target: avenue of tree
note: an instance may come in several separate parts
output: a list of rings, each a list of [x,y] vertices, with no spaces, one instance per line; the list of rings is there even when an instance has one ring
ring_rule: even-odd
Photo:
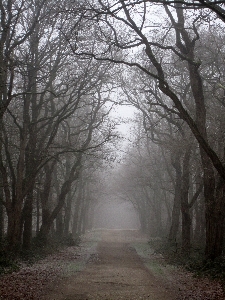
[[[92,226],[91,213],[100,196],[101,186],[101,171],[116,158],[118,147],[117,121],[111,117],[112,107],[126,104],[134,106],[137,110],[133,127],[132,140],[128,145],[114,180],[115,187],[112,193],[126,201],[131,201],[139,216],[142,231],[152,236],[166,236],[169,243],[176,245],[181,241],[182,254],[189,256],[193,245],[205,246],[205,257],[211,259],[219,258],[224,252],[225,200],[225,118],[225,51],[224,36],[225,8],[224,1],[155,0],[105,0],[63,1],[37,0],[23,1],[9,0],[0,2],[1,20],[0,55],[0,146],[0,242],[4,251],[16,257],[22,250],[30,250],[34,233],[36,242],[47,243],[50,237],[56,237],[62,240],[77,236]]]

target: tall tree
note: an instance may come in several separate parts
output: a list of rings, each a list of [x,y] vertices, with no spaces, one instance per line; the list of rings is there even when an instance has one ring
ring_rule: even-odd
[[[166,19],[161,19],[166,26],[161,28],[156,37],[154,29],[161,22],[159,18],[156,20],[148,18],[154,9],[150,2],[136,2],[120,0],[109,5],[106,1],[100,1],[95,5],[89,5],[92,12],[92,20],[96,17],[96,24],[102,29],[98,33],[101,39],[96,40],[96,47],[89,50],[88,47],[74,49],[75,54],[85,56],[91,56],[98,60],[106,60],[132,67],[136,67],[151,77],[157,80],[160,91],[173,101],[169,109],[175,108],[180,118],[186,122],[200,145],[201,156],[204,172],[204,189],[206,208],[206,256],[212,259],[221,255],[223,242],[223,229],[224,217],[223,210],[224,198],[223,194],[225,174],[225,169],[222,162],[222,157],[215,150],[208,141],[206,111],[203,81],[200,71],[201,62],[196,56],[196,45],[200,38],[199,26],[204,26],[205,21],[201,18],[201,14],[197,12],[191,13],[184,10],[186,6],[182,3],[175,3],[173,9],[164,3],[161,8],[165,11],[164,15]],[[172,54],[177,56],[178,60],[183,61],[184,68],[188,70],[188,77],[195,105],[193,113],[189,111],[182,101],[167,73],[163,63],[166,60],[170,60]],[[142,63],[138,58],[135,58],[132,54],[131,48],[142,49],[146,59]],[[217,182],[214,172],[214,167],[217,171],[220,179]],[[121,54],[121,51],[125,51],[127,55],[125,60]],[[123,27],[123,33],[119,30]],[[88,20],[89,16],[85,19]]]

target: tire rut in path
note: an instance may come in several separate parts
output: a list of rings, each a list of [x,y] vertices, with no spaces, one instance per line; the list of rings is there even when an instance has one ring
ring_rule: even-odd
[[[116,237],[113,242],[113,232],[111,231],[103,235],[103,241],[99,242],[96,255],[91,256],[90,260],[85,269],[76,276],[69,278],[57,288],[53,296],[48,298],[48,300],[96,300],[100,299],[105,300],[115,300],[119,299],[128,300],[139,299],[162,300],[174,300],[176,298],[172,291],[162,282],[154,277],[148,269],[146,268],[134,249],[130,247],[128,243],[122,242],[118,242],[118,232],[114,236]]]

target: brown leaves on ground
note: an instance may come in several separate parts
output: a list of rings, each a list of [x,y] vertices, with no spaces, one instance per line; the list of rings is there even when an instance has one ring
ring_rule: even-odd
[[[49,256],[39,261],[31,266],[21,265],[20,271],[5,275],[1,276],[0,281],[0,299],[9,300],[32,300],[41,299],[42,295],[44,295],[46,289],[55,282],[64,276],[67,265],[72,261],[76,260],[80,258],[80,249],[77,247],[70,247],[66,249]]]
[[[186,300],[220,300],[225,299],[225,297],[223,289],[221,283],[217,280],[211,280],[208,278],[194,278],[192,274],[188,274],[190,275],[183,275],[182,277],[180,291],[180,295],[179,299]]]
[[[225,295],[224,291],[223,286],[220,280],[215,280],[205,277],[198,277],[193,273],[188,271],[183,268],[175,266],[171,268],[167,264],[165,260],[162,256],[153,255],[153,260],[161,264],[161,268],[163,276],[162,280],[171,288],[175,290],[179,291],[176,300],[221,300],[225,299]]]
[[[172,279],[170,283],[177,287],[179,291],[179,294],[176,300],[221,300],[225,299],[225,296],[221,282],[218,280],[213,280],[209,278],[203,277],[196,277],[190,272],[177,268],[172,272],[171,277]]]

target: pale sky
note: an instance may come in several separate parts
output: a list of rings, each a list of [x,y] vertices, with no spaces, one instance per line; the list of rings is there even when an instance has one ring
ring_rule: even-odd
[[[123,123],[118,126],[118,129],[125,137],[130,134],[129,133],[132,123],[131,118],[132,120],[135,115],[135,112],[137,112],[137,109],[132,106],[124,105],[122,105],[115,107],[111,114],[112,116],[115,115],[115,117],[120,117],[126,122],[124,123]]]

